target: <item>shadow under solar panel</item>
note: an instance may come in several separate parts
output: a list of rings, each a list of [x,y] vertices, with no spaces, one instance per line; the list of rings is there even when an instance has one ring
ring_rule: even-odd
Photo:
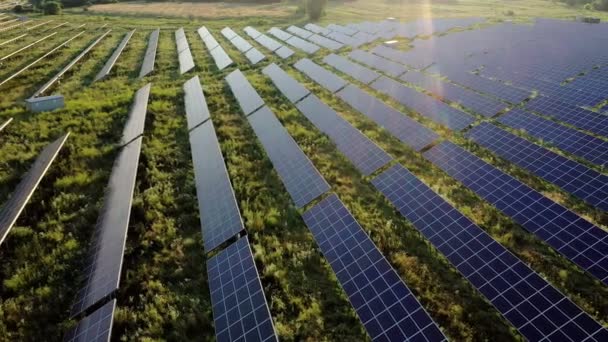
[[[323,254],[331,266],[348,298],[371,338],[375,341],[445,341],[446,338],[428,314],[348,210],[334,193],[332,194],[303,214],[304,221],[312,233]]]

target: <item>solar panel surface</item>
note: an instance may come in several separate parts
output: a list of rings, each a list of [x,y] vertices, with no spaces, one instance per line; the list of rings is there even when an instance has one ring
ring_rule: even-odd
[[[351,84],[339,91],[336,95],[355,109],[376,123],[384,128],[397,138],[407,145],[419,151],[430,144],[439,137],[437,134],[402,113],[387,105],[383,102],[372,95]]]
[[[278,66],[274,62],[263,69],[262,72],[271,79],[274,85],[288,98],[290,102],[295,103],[310,93],[310,91],[303,86],[284,71]]]
[[[244,53],[253,48],[253,46],[243,38],[237,35],[235,35],[230,42],[240,51]]]
[[[408,219],[490,302],[530,341],[543,340],[563,340],[563,337],[574,340],[604,336],[608,332],[596,321],[585,313],[571,301],[548,283],[484,231],[467,218],[401,165],[397,164],[384,172],[372,180],[373,185],[388,198],[404,217]]]
[[[210,115],[206,101],[201,85],[199,77],[197,75],[184,83],[184,100],[188,126],[188,131],[210,118]]]
[[[306,75],[314,81],[328,90],[333,93],[334,93],[342,88],[348,84],[345,80],[334,74],[330,71],[316,64],[309,59],[303,58],[294,64],[294,67]]]
[[[136,30],[131,30],[133,31],[128,32],[123,39],[117,48],[94,79],[93,82],[97,81],[107,76],[111,71],[111,70],[120,56],[122,52],[128,43],[135,31]]]
[[[453,108],[442,102],[425,94],[419,92],[393,80],[383,76],[375,81],[371,85],[372,88],[389,96],[398,102],[407,107],[432,120],[453,130],[458,131],[462,130],[472,124],[475,120],[472,116]]]
[[[383,58],[362,50],[353,50],[348,56],[352,59],[358,62],[380,71],[386,74],[394,77],[398,77],[408,71],[404,66],[394,62],[387,60]]]
[[[292,37],[292,35],[278,28],[274,27],[273,27],[267,32],[269,33],[275,37],[283,41],[286,41]]]
[[[245,33],[251,37],[251,38],[256,39],[262,34],[254,28],[250,26],[248,26],[244,28],[244,31],[247,32]]]
[[[69,132],[46,146],[38,156],[31,167],[28,172],[24,175],[9,199],[4,203],[0,209],[0,245],[4,241],[42,179],[48,170],[69,136]]]
[[[273,165],[287,190],[298,208],[302,207],[329,190],[329,186],[308,158],[266,105],[248,117],[248,119],[256,135],[260,141]]]
[[[285,59],[291,57],[294,53],[294,51],[285,46],[283,46],[281,47],[275,51],[276,54],[283,59]]]
[[[322,36],[318,34],[314,34],[306,39],[310,40],[309,41],[332,51],[335,51],[343,47],[343,44]]]
[[[120,141],[121,146],[126,144],[140,136],[144,133],[144,128],[149,96],[152,84],[148,82],[148,84],[139,89],[135,94],[134,98],[127,121],[124,127],[121,142]]]
[[[304,39],[307,39],[314,34],[314,33],[298,27],[293,25],[292,25],[287,28],[287,31],[291,33]]]
[[[237,69],[231,73],[225,78],[227,82],[245,115],[249,115],[264,105],[264,102],[240,70]]]
[[[231,29],[232,28],[226,27],[221,30],[221,33],[226,39],[231,40],[238,35]]]
[[[139,78],[143,78],[154,70],[154,67],[159,36],[160,33],[160,29],[155,29],[150,35],[147,48],[142,65],[139,76]]]
[[[366,84],[369,84],[375,80],[381,76],[377,73],[356,63],[351,62],[351,61],[341,56],[335,54],[331,54],[323,57],[323,62],[350,76],[359,81]]]
[[[323,254],[331,266],[348,298],[371,338],[375,341],[444,341],[446,338],[369,237],[334,193],[303,214],[304,221],[312,233]]]
[[[269,310],[249,244],[246,235],[207,261],[207,266],[213,313],[215,325],[216,337],[218,342],[240,341],[278,341]]]
[[[266,58],[260,51],[255,48],[251,49],[245,53],[246,58],[249,60],[252,65],[254,65],[258,63]]]
[[[317,52],[320,48],[320,47],[312,43],[306,41],[296,36],[292,36],[292,37],[285,41],[285,42],[294,47],[308,54],[313,54]]]
[[[244,229],[241,217],[232,187],[212,121],[210,119],[190,132],[190,143],[194,168],[195,180],[204,245],[205,251],[209,252],[236,235]]]
[[[221,46],[217,46],[217,47],[210,51],[210,53],[215,62],[217,67],[220,71],[233,64],[234,63],[233,61],[227,54]]]
[[[490,165],[458,146],[446,141],[425,152],[424,156],[429,160],[500,210],[539,238],[545,241],[567,258],[599,279],[605,284],[608,284],[608,256],[604,252],[608,247],[608,233],[586,221],[574,213],[559,205],[514,178]]]
[[[275,40],[263,34],[259,35],[255,40],[263,46],[269,50],[275,52],[273,51],[277,50],[282,47],[282,44],[281,44]]]
[[[608,137],[608,117],[585,109],[564,103],[558,100],[542,96],[540,96],[526,103],[526,108],[532,111],[537,112],[542,115],[547,116],[587,131],[603,136]]]
[[[116,299],[113,299],[78,322],[76,326],[65,335],[63,341],[66,342],[110,342],[114,313],[116,306]]]
[[[360,172],[366,176],[371,174],[391,161],[392,159],[389,155],[354,127],[348,122],[342,118],[332,109],[312,94],[295,105],[318,129],[327,134],[337,147],[353,164]]]

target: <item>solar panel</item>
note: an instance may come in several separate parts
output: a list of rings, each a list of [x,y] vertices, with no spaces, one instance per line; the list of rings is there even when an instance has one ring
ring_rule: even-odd
[[[245,31],[247,35],[249,35],[252,39],[257,40],[257,38],[263,33],[261,33],[254,28],[250,26],[248,26],[244,28],[244,32]]]
[[[347,45],[353,48],[357,48],[362,45],[365,44],[365,41],[349,36],[339,32],[332,32],[328,34],[327,33],[327,37],[346,45]]]
[[[551,117],[571,125],[608,138],[608,116],[604,116],[578,107],[567,104],[551,98],[541,96],[529,101],[526,106],[527,109],[534,111],[546,116]]]
[[[308,39],[309,37],[313,35],[313,33],[304,29],[291,25],[291,26],[287,28],[287,31],[291,33],[304,39]]]
[[[65,335],[63,341],[66,342],[110,342],[111,334],[114,313],[116,306],[116,299],[113,299],[78,322],[76,326]]]
[[[9,118],[9,119],[4,122],[5,123],[0,124],[0,132],[9,124],[10,124],[11,121],[12,123],[13,118]]]
[[[269,33],[275,37],[283,41],[286,41],[292,37],[292,35],[282,30],[275,27],[273,27],[267,32]]]
[[[408,52],[402,51],[388,47],[384,45],[377,45],[370,51],[374,54],[391,60],[403,64],[407,64],[408,56]]]
[[[210,115],[204,94],[200,82],[199,77],[196,76],[185,82],[183,87],[185,95],[184,98],[186,114],[187,116],[188,130],[190,130],[209,119]]]
[[[149,95],[151,88],[151,83],[149,83],[137,91],[134,97],[134,100],[130,110],[129,117],[125,125],[121,141],[121,146],[126,144],[142,135],[143,135]]]
[[[337,50],[343,47],[343,44],[330,39],[329,39],[317,34],[313,34],[312,36],[308,37],[308,40],[320,46],[330,50],[333,51]]]
[[[237,69],[226,76],[226,80],[245,115],[249,115],[264,105],[264,102],[240,70]]]
[[[390,76],[397,77],[408,71],[404,66],[399,64],[374,55],[368,52],[360,50],[354,50],[349,54],[349,58],[366,65],[370,67],[378,70]]]
[[[275,40],[263,34],[259,35],[255,40],[263,46],[269,50],[274,52],[283,46]]]
[[[91,50],[103,39],[112,31],[108,30],[96,39],[89,45],[76,57],[70,62],[53,77],[32,95],[31,98],[34,98],[42,94],[50,88],[54,84],[67,72],[87,54]]]
[[[453,130],[458,131],[462,130],[472,124],[475,120],[472,116],[453,108],[442,102],[422,93],[418,92],[399,83],[383,76],[370,85],[376,90],[388,95],[396,101],[439,124],[443,125]]]
[[[463,85],[482,93],[488,94],[500,99],[516,104],[521,102],[530,96],[530,92],[496,82],[464,71],[459,71],[455,72],[449,72],[446,74],[450,80]]]
[[[4,203],[0,209],[0,245],[5,239],[25,207],[44,176],[62,148],[70,133],[67,133],[50,144],[45,147],[39,155],[27,173],[23,177],[9,199]]]
[[[506,105],[500,102],[465,89],[417,71],[411,71],[401,76],[402,80],[418,86],[446,100],[457,103],[473,111],[486,117],[493,117],[501,111],[505,109]]]
[[[388,131],[394,136],[417,151],[419,151],[430,144],[439,137],[437,134],[415,121],[376,98],[370,94],[353,85],[349,85],[336,94],[341,99],[358,111]]]
[[[237,35],[235,35],[230,42],[240,51],[244,53],[253,48],[253,46],[243,38]]]
[[[245,55],[252,65],[254,65],[258,63],[266,58],[260,51],[255,48],[253,48],[248,51],[247,51]]]
[[[180,68],[180,74],[183,74],[193,69],[195,66],[193,58],[183,28],[179,28],[175,33],[176,39],[176,43]]]
[[[233,61],[227,54],[221,46],[217,46],[217,47],[210,51],[210,53],[215,62],[217,67],[220,71],[233,64],[234,63]]]
[[[315,33],[318,34],[326,35],[332,31],[318,25],[312,23],[308,23],[303,27],[307,30]]]
[[[136,30],[131,30],[133,31],[128,32],[117,48],[94,79],[93,82],[95,82],[107,76],[111,71],[111,70],[120,56],[122,52],[128,43],[135,31]]]
[[[327,27],[327,29],[334,31],[336,31],[344,34],[350,36],[355,35],[353,34],[357,33],[357,30],[352,29],[347,27],[335,24],[329,24]]]
[[[361,173],[367,176],[374,172],[391,161],[392,159],[389,155],[349,123],[341,117],[332,109],[315,96],[311,94],[298,103],[296,106],[318,129],[328,135],[331,140],[335,143],[339,151],[346,156]]]
[[[359,81],[366,84],[369,84],[381,76],[375,72],[356,63],[354,63],[343,57],[335,54],[331,54],[323,58],[323,62],[350,76]]]
[[[147,75],[154,70],[154,67],[158,42],[159,37],[160,29],[155,29],[150,35],[147,48],[142,65],[139,76],[140,79]]]
[[[314,81],[326,89],[333,93],[341,89],[348,83],[343,79],[324,68],[316,64],[309,59],[303,58],[294,64],[294,67],[306,75]]]
[[[232,28],[226,27],[221,30],[221,33],[226,39],[231,40],[238,35],[231,29]]]
[[[283,59],[285,59],[291,57],[294,53],[294,51],[285,46],[283,46],[274,52]]]
[[[265,149],[268,156],[287,190],[298,208],[302,207],[329,190],[329,186],[308,158],[302,151],[297,144],[266,105],[248,117],[248,119],[256,135]]]
[[[379,37],[365,32],[360,31],[359,33],[358,31],[355,35],[351,36],[356,40],[361,41],[367,43],[369,43],[377,39]]]
[[[332,194],[303,214],[304,221],[312,233],[321,251],[331,266],[348,298],[372,340],[377,341],[445,341],[446,338],[431,318],[365,232],[336,195]]]
[[[208,35],[202,38],[202,39],[206,46],[209,51],[211,51],[217,47],[219,46],[219,44],[215,38],[211,35],[210,34]],[[200,28],[199,30],[199,35],[201,35]]]
[[[583,133],[571,128],[566,127],[554,122],[520,110],[514,109],[499,118],[499,122],[510,127],[515,129],[524,130],[527,134],[557,147],[572,154],[587,160],[592,163],[602,166],[608,165],[608,142],[592,136]]]
[[[446,141],[436,146],[423,154],[426,158],[510,217],[516,222],[558,251],[567,258],[599,279],[605,284],[608,284],[608,256],[605,252],[608,247],[608,233],[586,221],[574,213],[559,205],[514,178],[486,163],[477,157],[454,144]]]
[[[294,36],[292,36],[292,37],[285,41],[285,42],[294,47],[308,54],[313,54],[317,52],[320,48],[320,47],[316,45],[306,41],[298,37]]]
[[[207,266],[217,341],[278,341],[269,310],[247,237],[245,236],[207,261]]]
[[[189,49],[189,47],[185,33],[183,29],[184,28],[181,28],[175,31],[175,38],[177,50],[177,53],[180,54],[185,50]]]
[[[310,91],[303,86],[298,82],[290,76],[278,66],[276,64],[272,63],[262,70],[263,73],[270,78],[276,87],[288,98],[290,102],[295,103],[310,93]]]
[[[604,211],[608,211],[608,177],[585,166],[501,129],[489,123],[483,123],[466,133],[468,137],[502,157],[519,166],[550,182],[559,186],[568,192],[582,199],[592,205]]]
[[[205,250],[209,252],[236,235],[244,229],[239,210],[213,125],[213,121],[209,120],[190,132],[190,142],[194,167],[195,180],[203,238]]]
[[[104,203],[95,230],[86,267],[83,273],[84,285],[78,292],[71,310],[71,317],[77,316],[103,299],[109,296],[117,290],[119,286],[125,245],[140,153],[143,137],[134,140],[122,148],[114,164],[108,185],[105,194]]]
[[[606,333],[601,325],[588,315],[480,228],[453,207],[401,165],[397,164],[384,172],[372,180],[373,185],[388,198],[404,217],[408,219],[483,295],[530,341],[535,341],[545,338],[549,340],[563,340],[563,335],[574,341],[599,336]]]
[[[207,36],[211,35],[211,34],[208,29],[204,26],[201,26],[197,31],[198,32],[200,37],[204,40]]]

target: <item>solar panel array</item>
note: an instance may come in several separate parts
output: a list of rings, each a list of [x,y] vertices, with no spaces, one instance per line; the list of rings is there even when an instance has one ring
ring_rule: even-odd
[[[119,285],[132,201],[137,173],[139,159],[143,137],[138,134],[143,128],[147,104],[143,105],[134,104],[131,108],[129,121],[125,127],[121,141],[128,143],[120,148],[112,170],[105,194],[104,203],[99,216],[90,248],[90,254],[82,274],[84,285],[78,292],[71,310],[72,317],[78,316],[97,304],[108,299],[118,289]],[[136,102],[145,97],[142,93],[149,93],[150,84],[141,89],[136,96]]]
[[[122,138],[120,144],[125,145],[137,138],[143,135],[148,101],[151,88],[151,82],[138,90],[135,94],[129,117],[124,128]]]
[[[445,337],[430,317],[369,237],[334,193],[303,214],[304,221],[312,233],[323,254],[331,266],[345,292],[372,340],[376,341],[445,341]]]
[[[557,123],[517,109],[514,109],[499,118],[499,122],[514,129],[523,130],[529,135],[555,146],[574,155],[582,158],[592,163],[602,166],[608,165],[608,142]]]
[[[296,106],[318,129],[328,135],[331,140],[335,143],[337,147],[353,164],[363,175],[369,175],[388,163],[393,159],[390,156],[374,143],[340,116],[332,109],[315,96],[311,94],[298,103]]]
[[[447,76],[451,81],[461,84],[478,92],[490,95],[503,100],[516,104],[520,103],[530,96],[530,92],[487,79],[483,77],[459,70],[450,70],[446,72],[442,72],[442,74]]]
[[[103,39],[112,31],[108,30],[100,36],[95,40],[76,57],[70,62],[53,77],[33,94],[30,98],[34,98],[39,96],[45,92],[63,76],[67,72],[87,54],[91,50]],[[45,56],[49,54],[47,53]]]
[[[599,342],[608,332],[601,325],[548,283],[484,231],[467,218],[401,165],[397,164],[376,177],[372,182],[377,189],[384,194],[403,216],[409,220],[491,303],[530,341],[549,340],[583,340],[587,338],[596,338]]]
[[[599,279],[605,284],[608,284],[608,256],[604,252],[608,247],[608,233],[595,226],[574,213],[559,205],[514,178],[486,163],[477,157],[450,142],[444,142],[423,153],[426,158],[507,215],[511,217],[518,223],[554,248],[563,255]]]
[[[339,42],[345,45],[347,45],[353,48],[357,48],[362,45],[366,42],[363,40],[352,37],[343,33],[334,31],[328,34],[327,33],[327,37]]]
[[[116,306],[116,299],[113,299],[78,322],[76,326],[66,333],[63,340],[65,342],[109,342],[111,337],[111,333],[113,322],[113,318]]]
[[[584,130],[603,136],[608,137],[608,116],[603,115],[550,98],[541,96],[530,101],[526,104],[526,108],[545,116],[550,117]]]
[[[287,31],[291,33],[304,39],[307,39],[313,35],[314,33],[298,27],[293,25],[292,25],[287,28]]]
[[[107,61],[103,67],[93,80],[93,82],[100,80],[108,75],[111,71],[119,57],[133,35],[136,30],[131,30],[133,31],[128,32],[123,39],[117,48]]]
[[[439,124],[443,125],[453,130],[458,131],[462,130],[472,124],[475,120],[473,117],[425,94],[421,93],[398,82],[383,76],[375,81],[371,85],[372,88],[389,96],[394,100],[428,118]]]
[[[46,146],[38,156],[28,172],[24,175],[9,199],[4,203],[0,209],[0,244],[2,244],[27,204],[42,179],[54,161],[63,146],[69,135],[68,133]],[[1,127],[3,127],[11,121],[9,120]]]
[[[292,35],[278,28],[274,27],[268,31],[268,33],[290,45],[308,54],[313,54],[317,52],[320,48],[319,46],[302,39],[302,38]]]
[[[199,77],[197,75],[184,83],[184,94],[185,92],[184,100],[188,126],[188,130],[191,130],[207,120],[210,119],[210,115],[200,81]]]
[[[175,32],[176,43],[178,56],[180,67],[180,74],[183,74],[193,69],[195,66],[194,62],[186,36],[182,27]]]
[[[143,78],[154,70],[154,66],[155,62],[158,43],[159,39],[160,29],[157,29],[151,32],[148,42],[148,45],[146,51],[139,75],[139,78]]]
[[[375,80],[381,76],[377,73],[356,63],[354,63],[343,57],[335,54],[331,54],[323,57],[323,62],[359,81],[366,84],[369,84]]]
[[[306,75],[314,81],[322,86],[326,89],[333,93],[334,93],[346,86],[347,82],[343,79],[334,74],[326,69],[316,64],[309,59],[303,58],[294,64],[294,67]]]
[[[264,102],[240,70],[237,69],[226,76],[226,80],[244,113],[245,115],[249,115],[264,105]]]
[[[301,208],[330,189],[329,186],[312,163],[295,142],[268,107],[265,106],[248,116],[248,120],[261,143],[284,185],[297,207]]]
[[[420,87],[446,100],[457,103],[485,117],[492,117],[506,108],[505,104],[493,99],[486,97],[444,81],[438,79],[417,71],[409,71],[400,78],[405,81]]]
[[[288,98],[291,103],[296,103],[311,92],[281,69],[280,67],[273,63],[264,68],[262,72],[271,79],[275,86]]]
[[[408,71],[403,65],[396,63],[362,50],[353,50],[348,57],[358,62],[380,71],[390,76],[398,77]]]
[[[260,51],[255,48],[247,41],[232,30],[227,27],[222,30],[222,34],[241,52],[245,54],[245,55],[252,65],[254,65],[266,58]]]
[[[322,36],[318,34],[314,34],[306,39],[310,40],[309,41],[320,46],[332,51],[334,51],[338,50],[344,46],[342,43],[336,41]]]
[[[439,137],[437,134],[395,109],[390,107],[380,100],[370,94],[351,84],[346,87],[337,93],[337,96],[358,111],[388,131],[394,136],[417,151],[419,151],[430,144]]]
[[[559,186],[568,192],[582,199],[595,207],[608,212],[608,177],[583,165],[544,148],[486,122],[474,127],[471,131],[467,132],[467,136],[500,156],[550,182]]]
[[[202,26],[197,32],[205,44],[211,55],[217,67],[220,71],[233,64],[234,63],[230,57],[227,54],[223,48],[219,45],[215,39],[207,29],[206,27]]]
[[[252,27],[247,26],[244,30],[248,35],[261,45],[267,49],[273,52],[281,58],[284,59],[288,58],[294,54],[293,50],[292,50],[266,35],[261,33]]]
[[[272,320],[249,244],[248,238],[245,236],[229,246],[207,261],[207,268],[217,341],[278,341],[273,325]]]

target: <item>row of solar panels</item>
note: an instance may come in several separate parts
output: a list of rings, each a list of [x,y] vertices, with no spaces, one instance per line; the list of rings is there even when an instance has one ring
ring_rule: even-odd
[[[105,197],[89,248],[89,257],[81,275],[82,279],[82,287],[78,292],[71,309],[71,317],[79,319],[75,327],[64,336],[64,341],[109,341],[113,322],[113,316],[116,305],[115,294],[119,287],[125,246],[141,148],[142,144],[148,100],[152,84],[148,84],[136,92],[129,116],[124,128],[116,157],[105,193]]]
[[[523,335],[532,341],[547,336],[555,339],[585,336],[600,340],[608,334],[604,328],[473,223],[466,218],[400,165],[395,165],[376,177],[372,182],[399,210],[409,220],[470,280]],[[291,77],[275,65],[270,65],[264,71],[278,88],[320,131],[324,132],[342,153],[364,174],[377,170],[386,165],[391,158]],[[301,206],[325,192],[325,183],[307,159],[308,163],[296,162],[297,155],[303,155],[299,149],[287,153],[288,139],[279,140],[278,136],[290,137],[266,106],[252,112],[250,103],[259,102],[250,98],[253,94],[249,88],[245,91],[231,85],[234,94],[250,122],[296,205]],[[348,291],[369,285],[365,276],[358,280],[348,279],[357,273],[341,273],[340,266],[353,263],[353,255],[362,255],[348,250],[357,245],[331,245],[338,243],[340,234],[351,238],[357,234],[344,229],[344,219],[339,220],[342,231],[331,231],[331,210],[325,215],[315,213],[324,210],[315,207],[304,215],[306,221],[352,302],[372,338],[378,337],[373,333],[388,334],[395,321],[389,319],[389,324],[382,325],[382,319],[375,321],[382,312],[369,312],[367,307],[357,307],[364,299],[352,296]],[[294,66],[330,91],[333,82],[331,77],[305,58]],[[584,233],[596,236],[595,241],[587,241],[589,249],[580,250],[587,256],[602,245],[603,233],[598,227],[581,225],[579,217],[566,228],[586,228]],[[333,204],[334,210],[341,211],[338,198],[332,195],[317,206]],[[246,82],[246,78],[227,76],[227,82]],[[605,264],[605,257],[596,255],[597,266]],[[588,236],[576,236],[576,243]],[[291,185],[290,180],[297,180],[297,186]],[[276,125],[268,123],[276,119]],[[542,215],[542,208],[537,214]]]

